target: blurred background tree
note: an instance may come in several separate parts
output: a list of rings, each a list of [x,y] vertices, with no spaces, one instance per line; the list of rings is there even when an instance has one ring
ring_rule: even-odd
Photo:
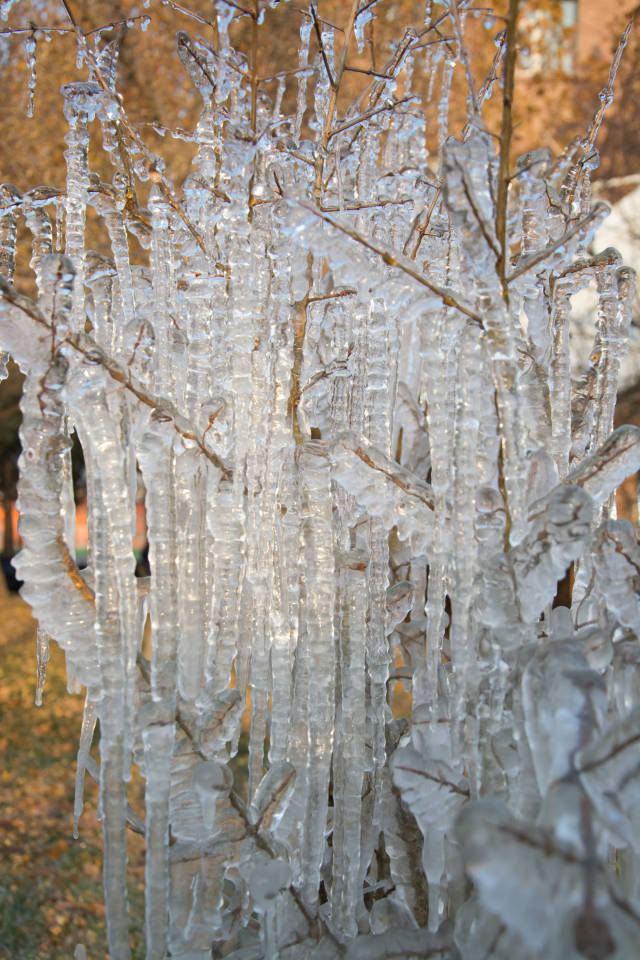
[[[516,99],[516,150],[548,146],[557,154],[574,134],[584,129],[606,80],[611,58],[619,37],[633,10],[628,0],[526,0],[521,18],[521,51]],[[0,166],[3,179],[24,190],[39,182],[64,186],[64,127],[59,122],[61,85],[78,77],[74,38],[62,0],[6,0],[0,6],[6,21],[0,24],[0,72],[4,93],[1,111]],[[119,48],[118,81],[131,119],[143,125],[144,138],[160,147],[158,129],[192,129],[198,104],[176,54],[175,34],[179,30],[196,31],[215,45],[212,5],[208,0],[191,0],[187,3],[153,1],[146,6],[134,0],[70,0],[70,10],[87,33],[114,23],[113,36]],[[640,131],[637,113],[630,109],[638,82],[638,41],[633,39],[618,80],[618,105],[609,112],[602,136],[604,177],[636,172],[640,147]],[[399,41],[400,24],[412,24],[417,33],[424,22],[425,0],[376,0],[376,16],[365,28],[365,50],[351,66],[344,102],[370,79],[370,70],[383,70],[392,44]],[[266,42],[256,50],[258,75],[264,76],[295,65],[302,14],[293,4],[282,3],[266,13]],[[484,4],[480,0],[469,5],[467,33],[476,84],[481,85],[489,66],[506,5],[505,0]],[[178,183],[188,168],[192,153],[184,140],[172,140],[168,158],[166,136],[163,149]],[[29,101],[29,71],[25,63],[28,46],[36,41],[37,80],[32,120],[25,117]],[[233,43],[251,55],[251,22],[242,17],[234,23]],[[322,0],[318,15],[338,22],[343,0]],[[450,125],[455,131],[463,104],[454,95]],[[458,64],[453,75],[453,88],[460,86],[462,67]],[[486,114],[489,128],[497,118],[497,105]],[[439,4],[434,0],[425,5],[437,12]],[[263,85],[273,93],[276,81]],[[152,18],[148,31],[145,18]]]

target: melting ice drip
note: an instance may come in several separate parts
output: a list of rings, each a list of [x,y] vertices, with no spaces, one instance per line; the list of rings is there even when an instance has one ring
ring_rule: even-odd
[[[104,879],[111,960],[129,957],[126,885],[127,824],[145,833],[147,958],[263,957],[630,957],[639,938],[640,764],[638,545],[630,523],[616,519],[612,493],[640,464],[640,430],[612,427],[618,367],[626,346],[634,279],[613,250],[593,259],[586,243],[607,210],[590,202],[591,141],[577,142],[554,162],[543,150],[521,158],[509,190],[506,279],[496,271],[498,159],[493,141],[472,122],[459,139],[441,137],[441,155],[430,169],[422,105],[408,98],[415,59],[445,85],[434,96],[444,125],[452,66],[440,44],[404,44],[356,103],[338,119],[333,91],[343,63],[330,26],[322,25],[323,54],[310,55],[311,16],[302,16],[296,112],[283,115],[284,80],[274,101],[251,96],[246,59],[229,44],[230,5],[218,5],[219,53],[181,33],[177,50],[203,99],[193,171],[179,193],[168,183],[161,159],[146,152],[114,94],[114,48],[85,49],[91,80],[62,88],[68,132],[64,254],[55,252],[49,210],[59,191],[2,189],[2,343],[25,371],[19,506],[25,547],[16,564],[39,625],[39,695],[51,636],[66,653],[70,686],[87,688],[78,759],[76,819],[81,815],[84,770],[99,778],[105,849]],[[594,347],[581,380],[570,380],[570,298],[592,280],[599,291]],[[74,428],[82,443],[88,476],[89,567],[81,574],[72,559],[74,518],[69,449]],[[136,582],[131,546],[137,470],[145,483],[151,578]],[[31,232],[37,302],[13,288],[17,216]],[[104,184],[88,167],[89,122],[98,119],[114,179]],[[248,785],[234,784],[231,766],[250,699]],[[126,784],[134,761],[147,781],[143,824],[128,805]],[[101,216],[112,256],[85,249],[86,208]],[[401,679],[411,692],[411,722],[391,716],[391,690]],[[439,4],[451,33],[447,55],[462,42],[462,11]],[[132,202],[132,175],[149,184],[148,210]],[[551,607],[569,569],[572,606]],[[363,43],[356,3],[346,36]],[[131,258],[129,232],[149,252],[141,263]],[[471,118],[493,88],[492,78],[470,102]],[[100,771],[88,750],[100,719]],[[150,660],[142,653],[146,616],[151,620]]]

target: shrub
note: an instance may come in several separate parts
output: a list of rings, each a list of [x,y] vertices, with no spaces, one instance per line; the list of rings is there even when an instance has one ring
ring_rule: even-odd
[[[39,626],[40,685],[50,636],[66,651],[70,685],[87,690],[78,759],[76,819],[96,721],[100,724],[100,784],[109,947],[112,960],[128,958],[126,855],[127,827],[146,835],[146,957],[464,957],[630,957],[639,936],[638,885],[638,546],[632,525],[616,519],[612,496],[621,480],[640,467],[640,430],[612,427],[618,368],[627,340],[634,280],[613,249],[594,257],[587,246],[607,207],[591,203],[589,177],[597,162],[594,141],[611,92],[619,55],[590,130],[554,160],[544,149],[511,158],[517,0],[512,0],[488,77],[477,86],[465,37],[468,3],[429,4],[425,26],[404,33],[384,67],[358,66],[375,4],[354,2],[341,31],[309,9],[285,8],[301,22],[297,61],[266,80],[255,67],[264,2],[249,9],[224,0],[215,6],[216,43],[178,33],[177,52],[203,103],[193,142],[194,167],[178,190],[127,114],[116,86],[118,47],[106,30],[89,37],[73,23],[88,78],[63,87],[67,133],[64,253],[56,249],[48,209],[60,196],[52,189],[3,190],[1,341],[25,372],[19,505],[24,546],[16,565]],[[598,291],[593,350],[580,377],[570,376],[571,298],[593,281]],[[76,430],[87,467],[89,566],[81,573],[74,561],[70,445]],[[145,486],[151,577],[135,579],[131,540],[138,479]],[[12,286],[17,214],[31,233],[36,299]],[[448,95],[456,61],[466,78],[466,117],[456,138],[448,135]],[[134,762],[146,778],[144,823],[127,805],[127,781]],[[248,783],[232,775],[244,717],[248,719]],[[492,133],[482,120],[483,105],[500,86],[501,131]],[[252,31],[248,56],[233,48],[228,31],[237,17]],[[355,64],[367,83],[347,105],[343,82]],[[95,212],[103,234],[100,251],[86,249],[87,218]],[[99,122],[104,158],[89,165],[90,123]],[[392,714],[398,683],[411,695],[407,717]]]

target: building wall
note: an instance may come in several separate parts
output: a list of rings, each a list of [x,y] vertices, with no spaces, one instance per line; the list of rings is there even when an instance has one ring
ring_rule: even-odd
[[[577,0],[577,60],[580,65],[589,60],[604,60],[609,61],[617,39],[634,6],[629,0]]]

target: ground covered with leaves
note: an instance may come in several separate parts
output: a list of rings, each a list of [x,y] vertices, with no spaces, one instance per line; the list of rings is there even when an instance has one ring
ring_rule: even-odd
[[[82,696],[67,693],[64,656],[53,643],[42,707],[35,707],[35,625],[27,605],[16,595],[0,595],[0,860],[0,960],[71,960],[76,944],[84,943],[89,960],[100,960],[107,956],[102,881],[101,826],[97,819],[97,786],[88,776],[85,788],[85,806],[78,840],[72,839],[75,761],[83,704]],[[144,956],[142,929],[144,871],[143,838],[129,833],[130,884],[129,890],[132,924],[132,950],[134,959]],[[142,786],[132,783],[133,803]]]

